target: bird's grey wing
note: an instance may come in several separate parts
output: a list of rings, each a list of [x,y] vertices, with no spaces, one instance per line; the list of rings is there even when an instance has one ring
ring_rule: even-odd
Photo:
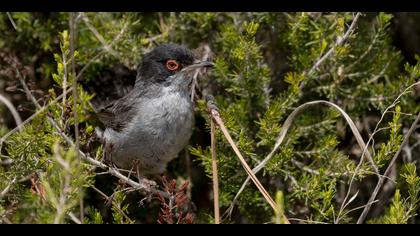
[[[120,131],[127,126],[129,122],[134,116],[135,113],[131,104],[131,107],[127,101],[127,96],[113,102],[102,108],[98,108],[97,114],[99,119],[107,128],[111,128],[116,131]]]

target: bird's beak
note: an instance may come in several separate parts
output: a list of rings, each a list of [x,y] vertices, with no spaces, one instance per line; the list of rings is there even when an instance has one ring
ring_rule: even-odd
[[[194,64],[193,64],[182,69],[182,71],[189,71],[205,67],[213,67],[214,65],[214,63],[207,61],[195,61]]]

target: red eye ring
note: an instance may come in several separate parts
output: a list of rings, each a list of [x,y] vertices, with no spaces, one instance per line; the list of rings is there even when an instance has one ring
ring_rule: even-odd
[[[179,65],[177,61],[175,60],[169,60],[166,62],[166,66],[170,71],[174,71],[178,69],[179,67]]]

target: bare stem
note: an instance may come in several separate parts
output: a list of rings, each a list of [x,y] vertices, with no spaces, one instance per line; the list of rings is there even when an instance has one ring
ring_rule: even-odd
[[[212,162],[212,173],[213,185],[214,205],[214,212],[215,222],[216,224],[220,224],[220,217],[219,198],[219,192],[217,163],[216,154],[216,148],[215,131],[216,133],[215,125],[213,119],[211,119],[211,142]]]
[[[248,165],[245,160],[235,143],[231,137],[220,116],[214,104],[213,104],[209,106],[208,106],[212,117],[224,135],[226,139],[234,151],[240,161],[240,162],[248,175],[259,190],[262,194],[263,196],[275,212],[277,211],[277,205],[262,185],[258,179]],[[284,219],[287,224],[291,223],[287,220],[287,218],[283,213],[283,217]]]

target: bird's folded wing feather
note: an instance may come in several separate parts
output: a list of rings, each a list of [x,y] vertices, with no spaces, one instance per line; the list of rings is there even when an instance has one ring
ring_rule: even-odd
[[[97,114],[99,119],[107,128],[111,128],[117,131],[121,131],[122,129],[126,127],[129,122],[133,117],[135,113],[134,112],[133,107],[128,105],[129,103],[125,102],[126,96],[122,98],[113,102],[102,108],[98,109]]]

